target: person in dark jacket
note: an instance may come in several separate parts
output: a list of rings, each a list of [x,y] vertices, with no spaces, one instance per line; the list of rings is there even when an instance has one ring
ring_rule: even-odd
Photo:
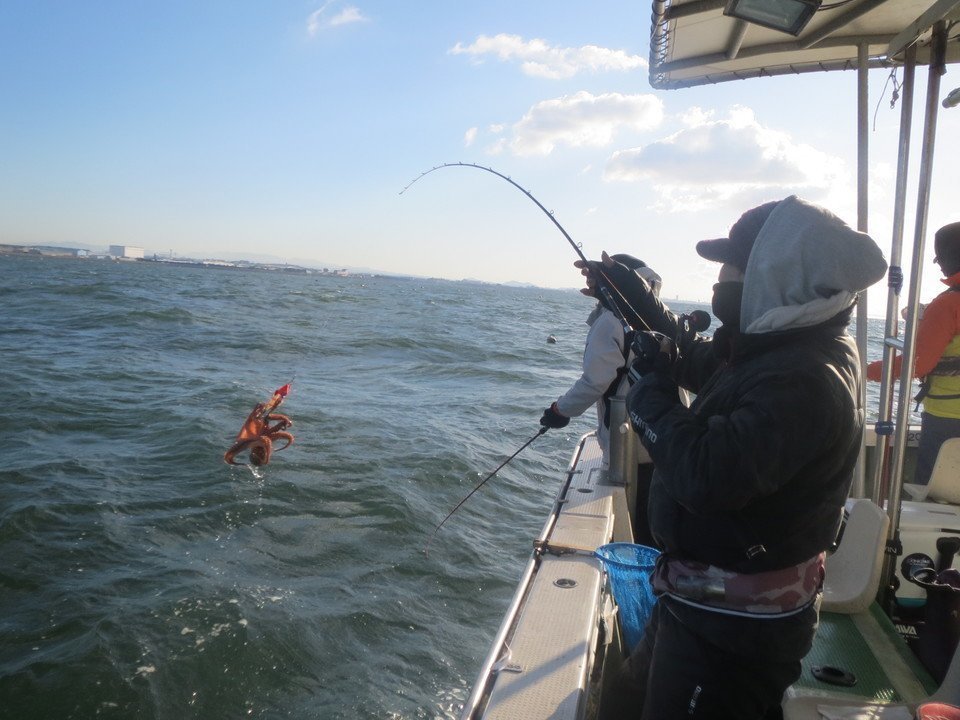
[[[864,422],[859,354],[846,329],[858,293],[882,278],[887,265],[875,242],[823,209],[792,196],[751,209],[734,224],[727,238],[699,242],[696,250],[704,258],[722,263],[713,296],[713,313],[722,324],[711,338],[676,333],[677,317],[649,295],[606,257],[603,268],[649,327],[680,339],[679,359],[671,366],[647,372],[631,389],[627,400],[631,421],[656,465],[648,503],[650,528],[663,553],[651,580],[659,598],[642,640],[629,659],[619,694],[627,718],[761,718],[779,707],[783,693],[800,675],[800,661],[811,647],[819,612],[825,551],[836,538],[860,445]],[[689,408],[679,401],[678,385],[697,395]]]

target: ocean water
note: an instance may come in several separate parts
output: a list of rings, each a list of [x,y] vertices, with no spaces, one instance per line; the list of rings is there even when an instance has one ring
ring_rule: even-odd
[[[206,269],[156,264],[0,256],[0,384],[5,398],[0,431],[0,719],[455,718],[475,679],[579,436],[593,427],[587,415],[536,440],[446,523],[426,555],[424,548],[436,524],[484,476],[537,432],[540,412],[577,377],[590,302],[575,292],[424,280],[340,278]],[[261,469],[227,466],[221,459],[251,407],[290,380],[293,388],[281,411],[293,417],[296,442]],[[872,329],[876,357],[881,324]]]

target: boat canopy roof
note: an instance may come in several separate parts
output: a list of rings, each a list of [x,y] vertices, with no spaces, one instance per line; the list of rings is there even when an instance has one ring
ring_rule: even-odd
[[[960,0],[825,0],[806,27],[796,36],[725,15],[726,0],[654,0],[650,66],[650,83],[654,88],[671,89],[763,76],[857,68],[860,48],[865,46],[869,67],[888,67],[900,63],[905,47],[917,42],[917,62],[922,65],[929,61],[930,27],[942,19],[949,24],[946,62],[960,62]]]

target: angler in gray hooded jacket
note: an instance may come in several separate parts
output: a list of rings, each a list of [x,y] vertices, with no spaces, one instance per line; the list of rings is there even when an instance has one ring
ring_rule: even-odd
[[[650,493],[649,519],[653,536],[664,552],[652,581],[660,598],[643,639],[628,663],[635,717],[760,718],[779,705],[784,690],[800,676],[800,659],[809,651],[816,626],[822,584],[824,553],[836,536],[859,449],[864,420],[858,351],[845,329],[858,293],[883,277],[886,264],[876,243],[823,209],[792,196],[748,211],[731,229],[730,237],[698,243],[699,255],[723,263],[714,293],[714,313],[723,323],[711,339],[700,336],[684,338],[677,363],[668,372],[649,372],[631,389],[627,402],[632,420],[656,467]],[[636,295],[631,303],[657,328],[669,328],[676,319],[660,304]],[[678,385],[698,395],[689,408],[679,402]]]
[[[585,322],[589,326],[584,349],[581,375],[565,393],[544,410],[540,423],[546,427],[561,428],[567,425],[570,418],[579,416],[594,406],[597,414],[597,437],[605,466],[609,464],[610,398],[623,398],[628,388],[626,372],[632,359],[630,344],[632,333],[628,336],[619,316],[606,306],[606,301],[591,289],[581,292],[598,300]],[[642,261],[628,254],[618,254],[611,257],[638,275],[649,287],[649,293],[658,298],[662,282],[662,278]]]

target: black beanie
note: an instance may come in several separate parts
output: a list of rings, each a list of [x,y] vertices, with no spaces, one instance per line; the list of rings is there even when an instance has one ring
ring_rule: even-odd
[[[624,265],[631,270],[637,270],[635,269],[646,267],[646,264],[642,261],[628,254],[620,253],[610,256],[611,259]]]
[[[960,271],[960,222],[954,222],[940,228],[935,234],[935,261],[940,264],[946,276],[950,276]]]

